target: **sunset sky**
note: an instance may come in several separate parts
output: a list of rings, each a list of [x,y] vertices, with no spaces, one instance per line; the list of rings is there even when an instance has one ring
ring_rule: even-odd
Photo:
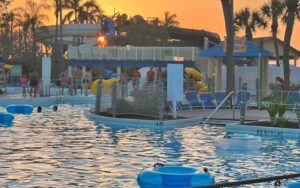
[[[198,29],[204,29],[213,32],[217,33],[223,38],[225,34],[224,18],[223,17],[221,2],[220,0],[150,0],[96,0],[107,15],[112,15],[115,9],[115,12],[126,13],[131,16],[132,15],[141,14],[144,18],[151,17],[156,17],[163,18],[164,11],[168,11],[173,14],[173,13],[177,14],[178,19],[181,27],[191,28]],[[235,0],[235,12],[246,6],[250,7],[252,9],[256,9],[260,7],[263,3],[269,0]],[[300,50],[300,21],[297,21],[295,25],[294,31],[292,39],[292,46],[293,46]],[[269,29],[265,31],[258,31],[254,33],[254,37],[263,36],[267,36],[271,34]],[[282,25],[279,29],[279,38],[283,39],[285,28]],[[14,4],[22,4],[26,0],[14,0]],[[54,0],[47,0],[50,2],[54,2]],[[53,16],[50,13],[49,16]],[[241,35],[244,33],[240,33]],[[53,24],[53,18],[52,21]]]

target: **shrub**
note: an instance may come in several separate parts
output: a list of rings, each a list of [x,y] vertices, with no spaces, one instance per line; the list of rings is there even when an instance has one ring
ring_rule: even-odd
[[[287,125],[288,119],[287,118],[283,116],[284,117],[278,117],[276,118],[277,124],[281,127],[285,127],[286,123]]]
[[[277,111],[278,109],[278,117],[283,117],[285,113],[288,109],[288,102],[286,98],[282,96],[278,96],[276,97],[276,101],[278,104]]]
[[[272,98],[271,101],[263,102],[263,104],[267,110],[272,123],[273,124],[277,124],[281,126],[285,126],[287,122],[287,120],[284,116],[285,112],[288,110],[287,101],[285,97],[279,95]]]
[[[278,112],[278,106],[277,104],[272,102],[273,101],[269,101],[267,102],[263,102],[263,104],[267,111],[271,120],[272,124],[273,124],[277,123],[275,121],[276,116]]]

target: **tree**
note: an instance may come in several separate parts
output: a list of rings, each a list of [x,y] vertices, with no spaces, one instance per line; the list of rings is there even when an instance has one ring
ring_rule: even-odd
[[[115,24],[115,28],[117,32],[117,35],[121,34],[120,33],[120,29],[125,26],[128,25],[129,25],[128,15],[124,13],[123,14],[117,13],[114,15],[113,15],[112,19],[113,19]]]
[[[51,51],[53,52],[52,55],[53,55],[56,62],[58,62],[58,54],[57,56],[58,48],[58,25],[59,21],[58,23],[59,15],[59,0],[54,0],[55,2],[55,6],[54,4],[55,10],[55,39],[54,48],[51,49],[55,49]]]
[[[226,89],[227,93],[228,93],[235,90],[235,74],[233,58],[234,32],[233,15],[233,0],[221,0],[224,17],[225,21],[225,25],[227,38],[226,43],[227,41],[226,48],[226,54],[227,54],[225,63],[227,67],[226,78]]]
[[[116,37],[116,39],[115,44],[123,46],[127,45],[140,46],[163,46],[167,45],[168,40],[169,36],[166,28],[164,27],[157,27],[150,24],[145,21],[142,16],[138,15],[136,15],[131,18],[129,23],[121,28],[119,32],[125,33],[125,35],[120,35]]]
[[[296,13],[297,15],[297,10],[299,13],[299,0],[286,0],[287,11],[286,24],[286,28],[284,38],[284,44],[283,57],[284,77],[284,88],[287,92],[290,88],[290,75],[289,56],[290,44],[293,31],[294,24]]]
[[[286,6],[283,0],[272,0],[267,3],[266,3],[261,7],[261,11],[264,16],[269,20],[272,22],[271,25],[271,29],[274,46],[275,50],[276,58],[276,63],[278,67],[280,64],[279,59],[280,59],[279,55],[279,51],[277,41],[277,35],[279,23],[278,23],[279,21],[278,20],[282,19],[282,17],[284,14],[286,7]]]
[[[25,6],[17,8],[16,11],[20,11],[20,14],[23,14],[24,21],[23,22],[23,34],[26,57],[32,61],[36,63],[37,62],[36,55],[38,51],[37,43],[35,38],[36,28],[43,26],[45,21],[48,21],[48,16],[47,11],[51,8],[49,4],[45,3],[42,3],[38,4],[31,0],[27,0],[25,3]]]
[[[168,12],[167,10],[164,14],[164,16],[163,25],[167,27],[174,26],[175,26],[179,25],[179,21],[175,20],[177,19],[177,15],[175,14],[170,14],[169,10]]]
[[[253,32],[255,32],[257,28],[266,28],[267,26],[267,22],[264,20],[259,11],[255,11],[251,12],[249,8],[246,7],[235,14],[234,22],[235,26],[235,30],[238,31],[241,29],[245,29],[245,36],[247,40],[252,40],[253,38]]]
[[[89,0],[85,2],[82,1],[84,0],[65,0],[63,8],[69,10],[64,17],[63,22],[64,23],[68,22],[69,23],[95,23],[99,20],[97,18],[101,15],[103,11],[101,10],[100,6],[98,6],[96,1],[94,0]]]
[[[0,18],[1,18],[0,23],[0,49],[2,50],[2,54],[5,58],[5,59],[11,54],[12,48],[12,42],[10,36],[9,38],[10,28],[10,23],[11,19],[10,18],[11,14],[9,13],[8,8],[11,2],[12,1],[6,0],[0,0],[0,13],[1,11]]]

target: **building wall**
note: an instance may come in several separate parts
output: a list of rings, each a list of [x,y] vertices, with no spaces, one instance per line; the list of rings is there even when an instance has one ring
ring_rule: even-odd
[[[255,95],[256,93],[256,80],[258,77],[258,67],[256,66],[242,66],[238,67],[235,67],[235,87],[237,91],[239,87],[239,77],[241,77],[242,81],[242,83],[247,83],[248,87],[249,92],[250,91],[251,95]],[[268,68],[268,77],[265,84],[264,85],[267,90],[269,90],[269,84],[271,83],[275,83],[276,81],[276,76],[283,77],[283,67],[278,67],[275,65],[269,65]],[[296,84],[300,84],[300,67],[290,66],[291,74],[291,82]],[[226,66],[222,66],[222,75],[221,86],[221,90],[224,91],[226,90]]]

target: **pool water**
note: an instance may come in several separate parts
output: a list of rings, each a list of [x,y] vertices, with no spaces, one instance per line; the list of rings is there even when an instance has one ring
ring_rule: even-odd
[[[139,129],[111,127],[103,125],[98,125],[84,117],[84,111],[90,106],[78,106],[64,105],[58,107],[58,112],[52,112],[51,108],[43,109],[43,113],[34,113],[30,115],[16,115],[13,127],[0,127],[0,187],[30,187],[34,186],[49,187],[120,187],[128,188],[137,187],[136,178],[140,171],[145,168],[151,167],[154,163],[159,162],[171,165],[184,165],[201,169],[206,166],[215,177],[216,182],[223,182],[293,173],[300,172],[300,140],[290,139],[262,138],[262,148],[256,152],[226,152],[215,149],[214,139],[225,132],[224,126],[193,126],[182,128],[163,130]],[[256,187],[266,187],[274,183],[254,185]]]

